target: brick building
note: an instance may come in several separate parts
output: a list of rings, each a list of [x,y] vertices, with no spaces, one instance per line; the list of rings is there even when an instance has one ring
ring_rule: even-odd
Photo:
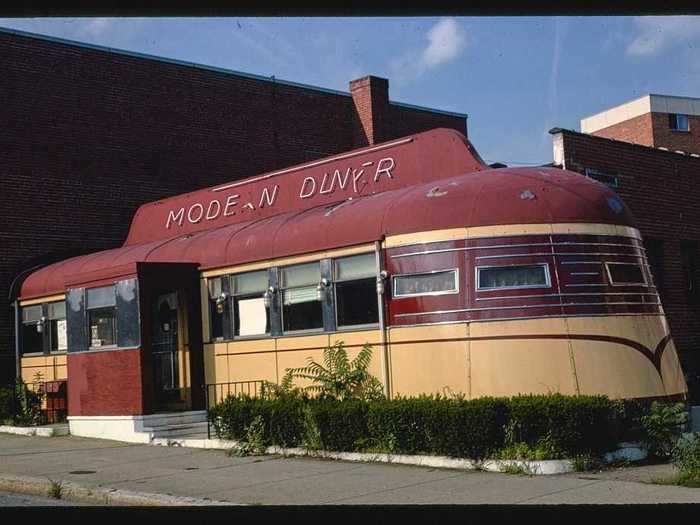
[[[596,136],[619,140],[647,146],[700,154],[700,98],[679,97],[650,94],[581,120],[581,131]]]
[[[587,175],[614,188],[630,208],[643,237],[653,275],[661,294],[663,304],[687,379],[692,403],[700,404],[700,206],[700,185],[697,180],[700,175],[700,99],[648,95],[617,108],[582,120],[580,132],[558,128],[552,129],[555,165]],[[670,129],[671,122],[684,124],[685,130]]]
[[[285,81],[8,30],[0,28],[0,120],[4,123],[0,131],[0,203],[5,215],[0,231],[3,256],[0,260],[0,381],[8,381],[14,372],[12,284],[16,277],[31,267],[74,255],[122,245],[137,206],[146,202],[307,161],[437,127],[453,128],[466,135],[466,116],[389,101],[388,80],[369,76],[350,82],[350,94]]]

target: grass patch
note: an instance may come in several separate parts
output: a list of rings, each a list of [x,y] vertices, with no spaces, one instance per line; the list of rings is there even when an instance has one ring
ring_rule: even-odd
[[[700,477],[683,473],[677,473],[672,476],[663,478],[653,478],[651,481],[652,484],[681,486],[691,488],[700,488]]]
[[[48,492],[48,496],[55,499],[62,499],[62,493],[63,487],[62,482],[49,479],[50,485]]]
[[[521,464],[509,463],[500,466],[500,472],[502,473],[516,475],[523,475],[532,476],[536,473],[534,471],[531,467]]]

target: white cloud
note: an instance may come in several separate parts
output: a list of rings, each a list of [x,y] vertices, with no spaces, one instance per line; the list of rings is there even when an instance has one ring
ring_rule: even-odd
[[[644,57],[655,55],[667,47],[700,38],[700,16],[666,16],[664,17],[635,17],[635,24],[639,32],[634,39],[626,48],[627,55]]]
[[[103,36],[112,30],[114,19],[106,18],[95,18],[91,19],[88,19],[77,27],[78,32],[90,37],[95,38]]]
[[[394,76],[399,82],[414,79],[419,77],[429,70],[433,69],[453,61],[461,55],[467,44],[467,35],[463,28],[452,17],[438,21],[427,33],[428,45],[420,51],[410,52],[391,61],[390,67]]]

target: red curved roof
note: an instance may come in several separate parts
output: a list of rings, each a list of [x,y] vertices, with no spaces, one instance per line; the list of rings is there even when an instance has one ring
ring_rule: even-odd
[[[70,259],[48,266],[29,275],[21,287],[21,298],[39,297],[64,292],[67,283],[85,283],[109,276],[132,274],[137,262],[193,262],[204,270],[372,242],[387,236],[446,228],[515,224],[560,223],[601,223],[634,226],[630,212],[613,191],[601,184],[574,172],[552,168],[502,168],[468,173],[366,196],[325,203],[309,209],[289,211],[271,216],[183,234],[169,239],[160,239]]]

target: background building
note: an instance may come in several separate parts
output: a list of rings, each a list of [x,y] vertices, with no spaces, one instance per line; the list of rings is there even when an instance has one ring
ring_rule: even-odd
[[[121,245],[137,206],[146,202],[288,166],[437,127],[453,128],[467,135],[466,115],[390,102],[387,79],[368,76],[351,82],[349,94],[285,81],[8,30],[0,29],[0,121],[4,122],[0,132],[0,204],[5,216],[0,229],[0,245],[4,248],[0,262],[0,381],[9,381],[15,373],[12,327],[14,315],[10,301],[13,279],[38,264]]]
[[[687,379],[692,403],[700,403],[700,157],[700,99],[647,95],[628,103],[581,120],[581,132],[556,128],[552,129],[555,165],[584,174],[614,188],[632,211],[643,237],[653,275],[660,290],[663,304]]]

